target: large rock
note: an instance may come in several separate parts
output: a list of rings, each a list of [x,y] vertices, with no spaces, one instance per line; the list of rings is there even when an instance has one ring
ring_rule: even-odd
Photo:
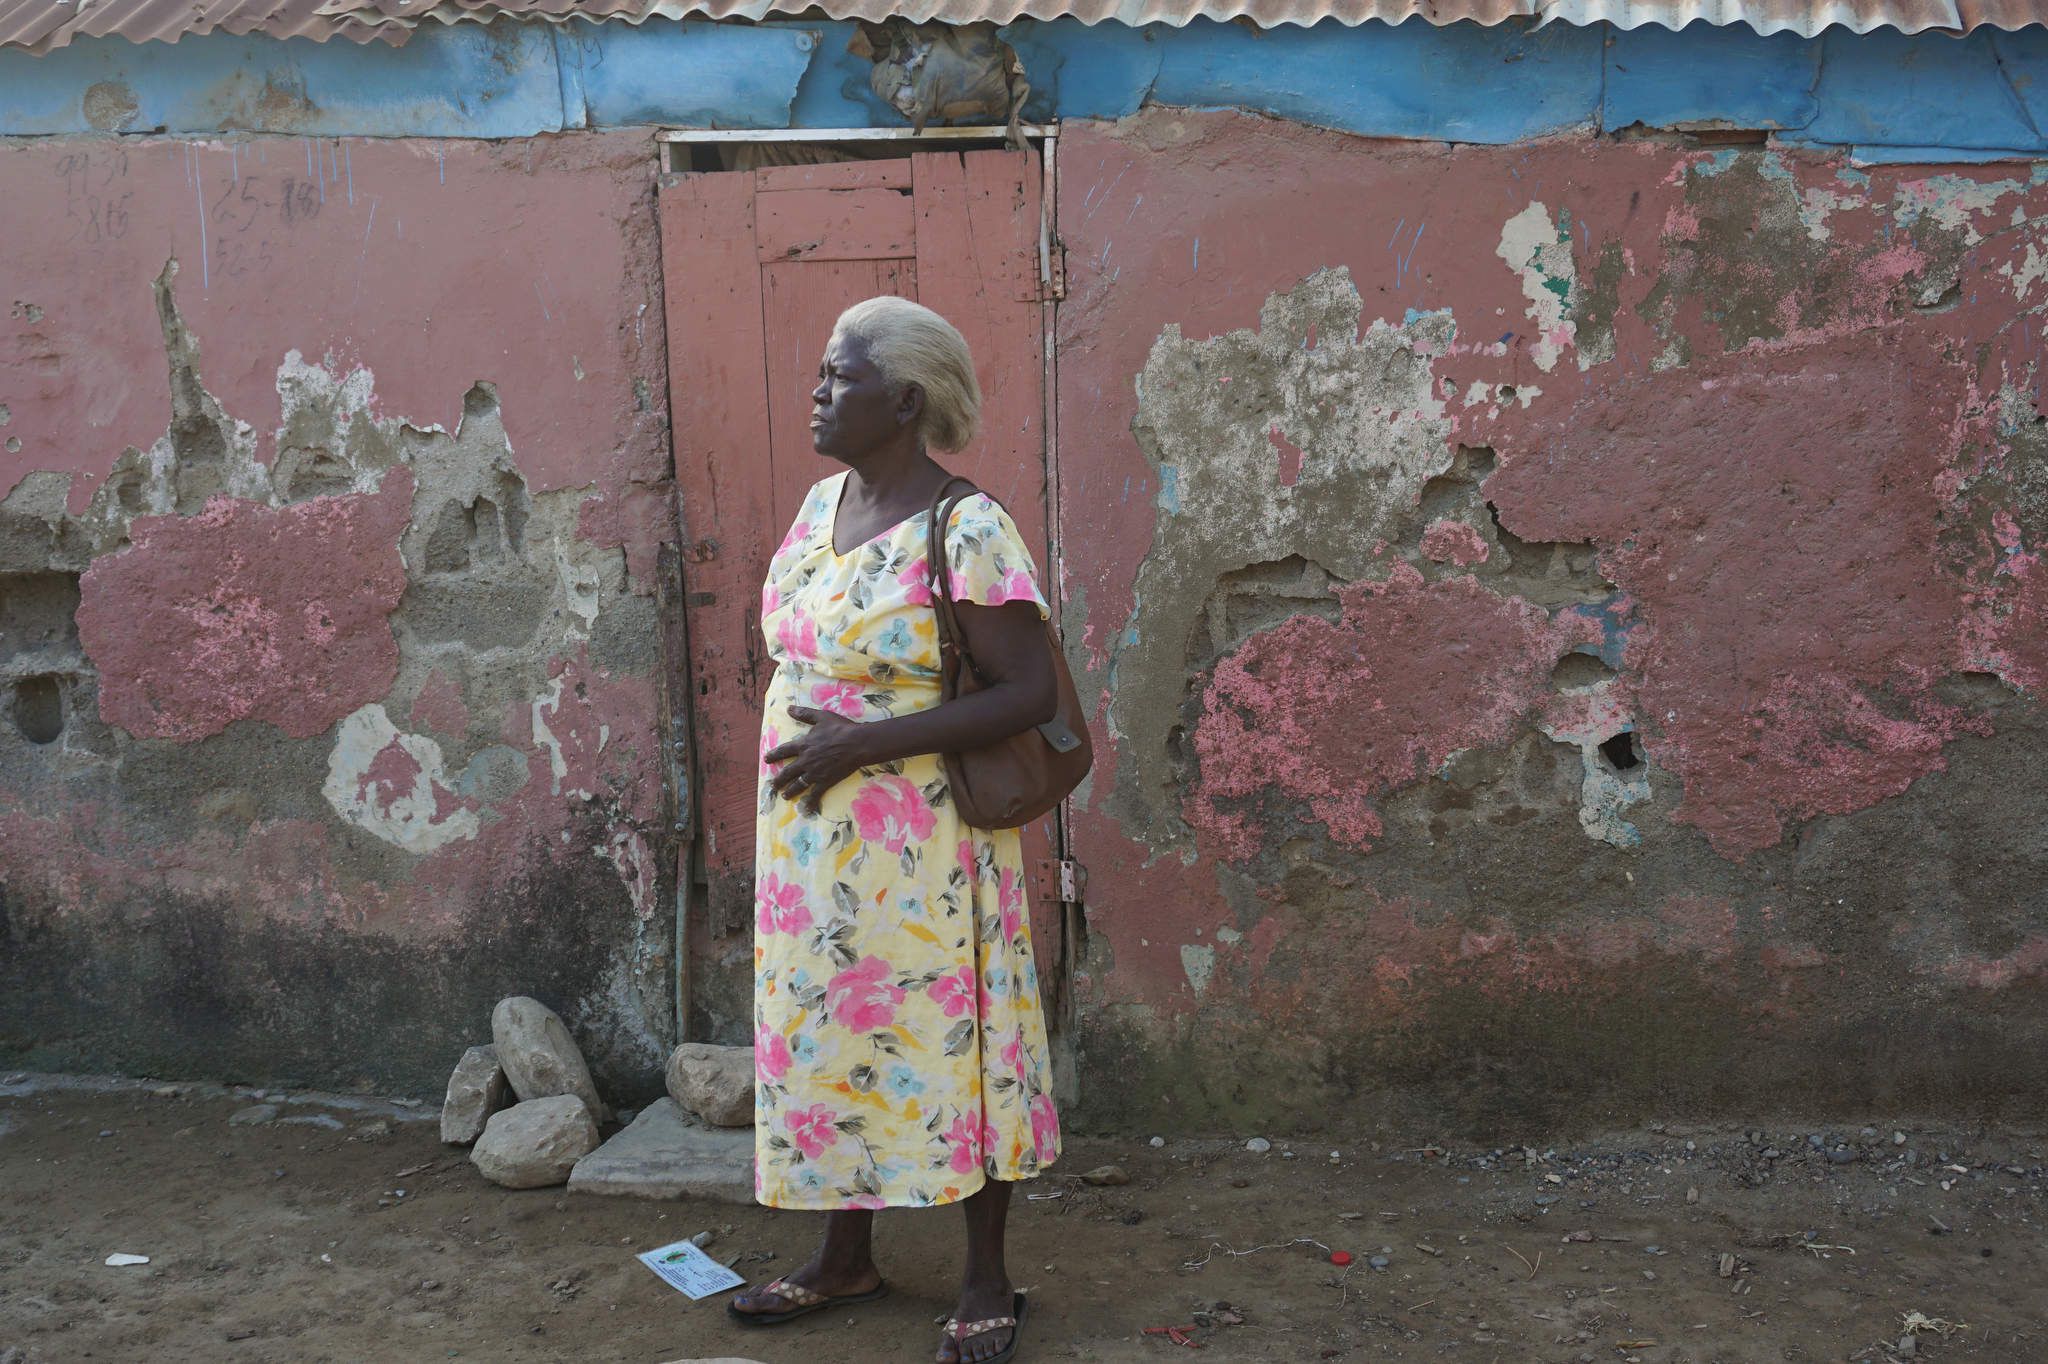
[[[509,1188],[547,1187],[566,1183],[578,1160],[599,1146],[598,1130],[584,1101],[573,1095],[558,1095],[518,1103],[491,1116],[471,1152],[471,1160],[487,1179]]]
[[[543,1004],[529,997],[510,997],[500,1001],[492,1015],[495,1055],[517,1097],[524,1101],[571,1094],[584,1101],[594,1120],[603,1121],[609,1117],[596,1091],[586,1063],[563,1021]]]
[[[441,1138],[446,1144],[469,1145],[480,1136],[488,1119],[511,1101],[509,1084],[492,1045],[467,1048],[449,1079],[441,1119]]]
[[[667,1065],[666,1078],[668,1092],[677,1103],[715,1127],[752,1127],[755,1117],[755,1061],[752,1047],[686,1043],[675,1048]]]
[[[754,1139],[751,1131],[696,1125],[674,1100],[662,1099],[651,1105],[629,1126],[576,1164],[568,1185],[572,1192],[659,1199],[698,1198],[745,1205],[754,1203]]]

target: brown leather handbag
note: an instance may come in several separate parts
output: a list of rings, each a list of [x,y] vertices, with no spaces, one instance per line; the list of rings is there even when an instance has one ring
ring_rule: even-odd
[[[1055,675],[1058,704],[1053,719],[981,749],[940,755],[961,819],[973,828],[1000,829],[1022,826],[1053,808],[1077,786],[1092,765],[1092,748],[1079,698],[1050,620],[1044,629]],[[944,541],[947,527],[958,502],[980,490],[958,477],[940,489],[931,509],[928,531],[928,558],[940,649],[942,703],[981,690],[987,685],[974,661],[957,620]],[[965,490],[948,499],[947,492],[964,485]]]

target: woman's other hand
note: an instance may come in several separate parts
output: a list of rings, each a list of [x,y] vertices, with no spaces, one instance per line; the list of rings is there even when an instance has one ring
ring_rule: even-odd
[[[781,766],[770,781],[777,795],[799,802],[805,812],[816,815],[822,794],[874,760],[868,751],[868,727],[832,712],[794,705],[787,707],[788,716],[810,727],[806,732],[775,747],[763,756],[766,763]]]

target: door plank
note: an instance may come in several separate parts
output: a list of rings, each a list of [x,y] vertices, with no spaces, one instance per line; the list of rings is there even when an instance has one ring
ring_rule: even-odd
[[[761,564],[781,533],[767,453],[767,386],[759,269],[754,255],[754,179],[744,173],[683,175],[662,188],[660,201],[673,446],[681,506],[687,625],[692,662],[702,851],[709,882],[709,922],[715,934],[750,922],[759,707],[765,676],[758,615]]]
[[[847,306],[882,293],[915,297],[915,263],[910,259],[887,261],[792,261],[762,265],[763,318],[769,340],[767,426],[773,467],[777,543],[809,487],[845,467],[815,454],[808,421],[812,410],[810,395],[818,382],[818,369],[835,320]]]
[[[984,399],[981,433],[971,449],[946,462],[1004,502],[1032,550],[1042,577],[1047,579],[1043,386],[1043,324],[1037,292],[1040,173],[1035,155],[1028,151],[922,152],[911,157],[917,218],[919,301],[948,318],[969,341]]]
[[[1056,601],[1055,575],[1048,555],[1044,421],[1043,317],[1037,289],[1041,175],[1036,155],[1026,150],[917,153],[911,159],[917,217],[919,301],[948,318],[967,338],[984,398],[981,432],[970,449],[941,459],[1004,503],[1031,550],[1049,601]],[[1063,957],[1063,914],[1057,901],[1035,895],[1028,906],[1041,981],[1051,978]],[[1055,855],[1055,817],[1049,814],[1020,831],[1026,870]]]
[[[908,159],[892,158],[880,160],[824,163],[807,165],[759,168],[755,173],[757,194],[799,189],[910,188],[912,183]]]
[[[758,196],[756,207],[756,236],[759,260],[764,263],[795,260],[830,261],[908,258],[915,254],[915,225],[911,195],[894,187],[845,190],[799,189]]]

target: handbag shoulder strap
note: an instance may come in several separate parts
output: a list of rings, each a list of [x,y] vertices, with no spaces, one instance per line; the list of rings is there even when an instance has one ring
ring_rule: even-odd
[[[950,568],[945,546],[945,536],[953,513],[960,502],[980,491],[969,480],[955,476],[942,485],[935,495],[929,517],[927,554],[930,585],[942,654],[950,649],[972,668],[972,661],[959,626],[951,591]],[[957,487],[963,489],[949,498],[947,494]]]

